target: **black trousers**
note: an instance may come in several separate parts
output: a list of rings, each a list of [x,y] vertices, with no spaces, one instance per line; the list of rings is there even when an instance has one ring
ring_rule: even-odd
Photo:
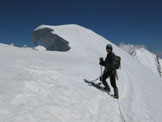
[[[106,71],[106,73],[105,71],[101,77],[100,76],[100,81],[102,81],[103,85],[107,88],[109,88],[109,86],[107,82],[106,81],[107,78],[110,77],[110,81],[111,85],[114,89],[117,88],[116,83],[115,74],[111,72],[113,71]]]

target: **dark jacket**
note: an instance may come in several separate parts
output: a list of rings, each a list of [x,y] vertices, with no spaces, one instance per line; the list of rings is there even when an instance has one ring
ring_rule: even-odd
[[[109,53],[109,55],[108,53],[105,59],[105,60],[100,61],[100,65],[105,66],[105,71],[110,71],[115,70],[115,64],[114,66],[115,60],[115,54],[112,52]]]

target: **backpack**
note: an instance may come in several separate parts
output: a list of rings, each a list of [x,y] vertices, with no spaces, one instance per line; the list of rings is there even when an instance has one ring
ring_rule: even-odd
[[[121,58],[119,56],[115,56],[115,60],[114,64],[116,69],[122,68],[121,67]]]

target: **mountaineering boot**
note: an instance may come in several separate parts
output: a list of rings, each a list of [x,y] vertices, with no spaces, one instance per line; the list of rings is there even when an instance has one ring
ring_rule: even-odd
[[[118,90],[117,86],[115,89],[114,87],[114,96],[113,97],[117,99],[119,98]]]

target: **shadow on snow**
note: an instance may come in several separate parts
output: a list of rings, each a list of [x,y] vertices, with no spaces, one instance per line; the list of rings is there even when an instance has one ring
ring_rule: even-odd
[[[84,79],[84,82],[88,84],[90,86],[92,86],[101,91],[105,92],[104,87],[103,87],[99,85],[101,83],[95,83],[95,82]]]

